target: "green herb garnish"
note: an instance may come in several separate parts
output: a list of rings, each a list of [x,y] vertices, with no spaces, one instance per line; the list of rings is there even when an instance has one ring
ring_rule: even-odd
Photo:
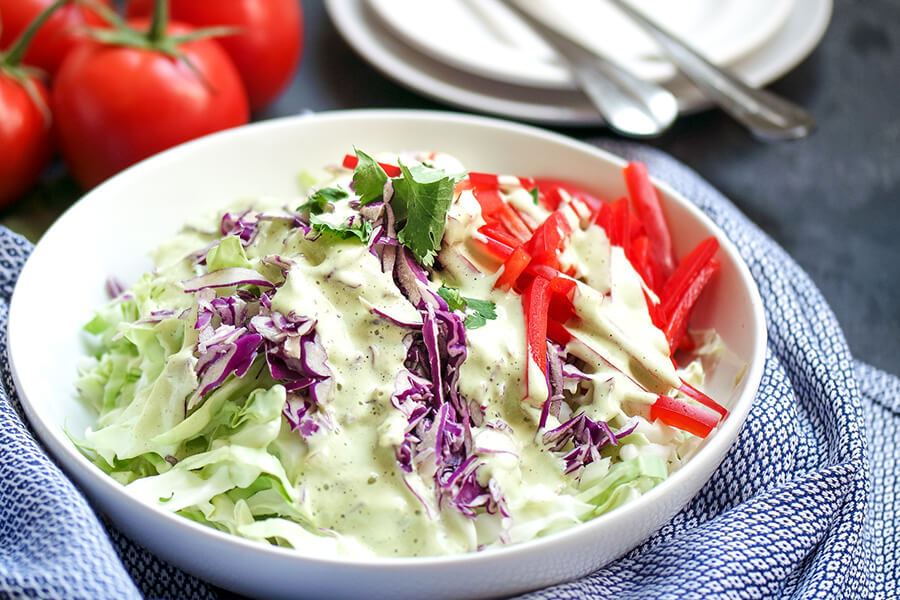
[[[353,173],[352,181],[355,193],[359,196],[361,205],[364,205],[382,198],[384,186],[388,179],[388,177],[383,168],[370,156],[359,150],[355,150],[358,161]]]
[[[456,183],[462,178],[463,174],[451,174],[424,163],[409,167],[399,162],[400,175],[391,179],[393,186],[393,195],[390,199],[390,206],[396,219],[398,240],[412,251],[417,260],[427,267],[432,266],[436,252],[440,247],[446,223],[446,216],[452,202]],[[389,178],[383,168],[370,156],[359,150],[355,150],[358,161],[353,173],[353,189],[363,205],[382,199],[385,185]]]
[[[393,179],[394,195],[390,203],[398,222],[406,221],[398,231],[398,240],[409,248],[420,262],[426,266],[431,266],[442,239],[446,222],[446,216],[452,202],[456,183],[462,178],[462,174],[451,175],[441,170],[418,165],[409,168],[400,162],[402,176]]]
[[[438,291],[438,295],[446,301],[451,311],[462,310],[467,314],[464,324],[467,329],[476,329],[485,325],[488,320],[492,320],[497,318],[496,309],[496,305],[492,302],[485,300],[480,300],[461,296],[458,289],[449,287],[442,284]]]
[[[311,194],[305,203],[299,206],[297,210],[302,211],[306,210],[311,214],[320,214],[325,211],[327,204],[332,203],[348,198],[349,194],[343,189],[336,187],[328,187],[317,190]]]
[[[310,224],[314,231],[324,234],[330,234],[342,239],[358,238],[361,242],[366,243],[370,240],[373,229],[371,223],[361,218],[356,218],[349,222],[340,224],[336,224],[323,219],[318,215],[310,214]]]

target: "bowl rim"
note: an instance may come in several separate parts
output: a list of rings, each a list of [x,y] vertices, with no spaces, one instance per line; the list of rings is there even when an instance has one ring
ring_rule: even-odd
[[[723,457],[736,440],[754,401],[764,370],[767,339],[766,323],[761,297],[748,267],[732,242],[716,224],[692,202],[663,181],[651,176],[651,180],[658,190],[685,209],[689,215],[715,234],[720,243],[720,251],[729,255],[745,288],[749,291],[752,310],[752,331],[755,341],[743,378],[746,382],[744,391],[738,396],[728,416],[691,459],[665,480],[637,498],[607,513],[557,532],[507,546],[457,554],[409,557],[314,556],[297,549],[275,546],[217,530],[137,499],[126,492],[124,487],[89,461],[59,427],[45,415],[45,404],[30,400],[23,390],[16,363],[19,336],[25,337],[15,318],[26,301],[17,282],[10,303],[7,354],[20,402],[33,429],[66,474],[76,482],[79,490],[86,495],[83,488],[96,486],[152,519],[161,519],[212,542],[230,544],[241,550],[265,553],[274,559],[297,560],[316,565],[336,567],[425,569],[451,565],[458,566],[495,560],[507,560],[566,542],[566,538],[589,535],[594,530],[602,530],[610,521],[638,513],[707,466],[698,457],[719,455]],[[310,121],[383,120],[462,123],[488,129],[499,129],[566,146],[617,166],[625,166],[626,160],[603,149],[556,132],[502,119],[446,111],[405,109],[353,109],[311,113],[262,121],[205,136],[177,146],[137,163],[91,190],[67,209],[47,231],[44,237],[53,235],[62,222],[127,182],[142,170],[162,168],[184,155],[202,152],[232,138],[255,137],[284,127],[293,128]],[[29,280],[32,257],[43,252],[39,241],[19,276]]]

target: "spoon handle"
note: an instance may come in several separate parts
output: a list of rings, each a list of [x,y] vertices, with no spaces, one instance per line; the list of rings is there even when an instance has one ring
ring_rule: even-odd
[[[630,137],[649,137],[659,135],[671,125],[678,113],[677,100],[668,90],[654,83],[640,79],[621,67],[561,35],[510,1],[506,0],[504,4],[516,14],[548,43],[563,58],[579,87],[604,118],[611,129]]]
[[[712,101],[746,127],[758,138],[765,141],[798,139],[809,135],[815,127],[815,120],[809,112],[794,103],[767,91],[750,87],[729,72],[711,63],[683,41],[622,0],[608,0],[644,29],[662,48],[677,67]]]

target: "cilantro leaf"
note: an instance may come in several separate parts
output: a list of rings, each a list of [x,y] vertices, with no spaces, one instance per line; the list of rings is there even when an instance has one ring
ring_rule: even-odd
[[[384,186],[388,179],[388,177],[384,170],[372,157],[357,149],[355,151],[358,161],[353,173],[352,181],[354,190],[360,198],[360,203],[364,205],[380,199],[383,195]]]
[[[497,316],[494,303],[489,301],[469,298],[465,298],[468,315],[464,324],[467,329],[475,329],[484,326],[488,320],[495,320]]]
[[[452,311],[464,309],[466,305],[466,301],[461,296],[458,289],[448,287],[442,283],[441,287],[437,291],[438,295],[447,302],[449,309]]]
[[[476,329],[485,325],[488,320],[492,320],[497,318],[496,309],[496,305],[492,302],[485,300],[480,300],[461,296],[458,289],[448,287],[442,283],[441,287],[438,290],[438,295],[446,301],[450,310],[464,310],[467,314],[464,324],[466,329]]]
[[[446,216],[453,198],[456,183],[462,178],[462,174],[451,175],[439,169],[429,168],[423,165],[415,165],[410,169],[400,161],[401,176],[393,179],[394,195],[391,201],[391,206],[398,222],[405,220],[405,224],[398,232],[398,240],[409,248],[420,262],[426,266],[431,266],[434,260],[435,252],[440,246],[446,222]]]
[[[482,327],[486,324],[487,320],[484,316],[477,314],[471,314],[466,317],[464,324],[465,329],[476,329]]]
[[[320,214],[325,211],[327,204],[336,202],[346,198],[350,195],[344,190],[337,187],[327,187],[317,190],[311,194],[305,203],[299,206],[297,210],[301,211],[306,210],[313,214]]]
[[[539,203],[539,189],[536,187],[529,191],[530,196],[531,195],[534,205],[538,205]]]
[[[366,243],[370,240],[373,229],[371,223],[361,218],[351,219],[348,223],[337,224],[327,221],[318,215],[310,214],[310,223],[314,231],[324,234],[330,234],[342,239],[358,238],[361,242]]]

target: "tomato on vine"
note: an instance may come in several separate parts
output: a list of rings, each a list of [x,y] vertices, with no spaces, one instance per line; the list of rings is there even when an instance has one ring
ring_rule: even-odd
[[[0,209],[12,204],[30,188],[39,177],[52,156],[51,114],[48,107],[49,99],[47,89],[35,71],[20,64],[37,32],[52,14],[66,0],[58,0],[35,19],[31,23],[16,40],[8,51],[0,54],[0,150]]]
[[[105,22],[97,12],[91,8],[90,4],[111,6],[110,0],[68,0],[55,8],[36,33],[22,59],[23,64],[37,67],[45,71],[50,75],[54,75],[66,54],[80,42],[85,28],[89,26],[102,26]],[[53,0],[0,0],[0,48],[7,48],[17,39],[40,14],[53,4]]]
[[[249,116],[248,103],[244,87],[232,62],[210,36],[227,33],[220,29],[195,30],[168,21],[168,3],[164,0],[156,0],[152,19],[123,20],[110,10],[104,13],[112,28],[91,30],[89,40],[76,47],[64,60],[54,81],[52,102],[61,153],[74,177],[84,188],[90,188],[132,164],[177,144],[217,131],[247,123]]]
[[[236,34],[218,38],[217,42],[225,49],[235,64],[245,85],[252,110],[259,110],[273,101],[291,81],[301,57],[303,41],[303,14],[298,0],[170,0],[172,18],[197,27],[220,26],[233,26]],[[152,9],[154,0],[130,0],[127,9],[128,16],[148,16]]]

